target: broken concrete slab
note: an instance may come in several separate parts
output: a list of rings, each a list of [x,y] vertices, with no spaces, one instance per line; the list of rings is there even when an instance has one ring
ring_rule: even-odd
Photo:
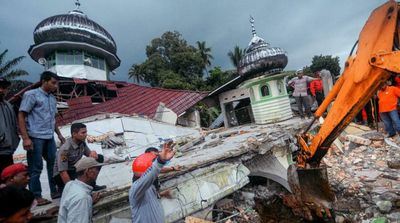
[[[354,135],[348,135],[346,136],[346,140],[347,140],[351,142],[353,142],[357,144],[364,145],[369,145],[371,144],[371,140],[369,139]]]

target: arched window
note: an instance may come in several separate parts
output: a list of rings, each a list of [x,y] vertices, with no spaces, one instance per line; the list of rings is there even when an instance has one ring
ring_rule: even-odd
[[[266,96],[270,96],[270,93],[268,85],[262,85],[261,88],[261,96],[266,97]]]

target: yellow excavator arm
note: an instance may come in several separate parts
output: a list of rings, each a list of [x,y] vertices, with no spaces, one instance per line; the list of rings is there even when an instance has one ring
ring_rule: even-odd
[[[286,199],[286,204],[292,207],[293,212],[309,220],[313,220],[324,217],[332,218],[331,212],[332,204],[335,200],[335,196],[330,189],[326,167],[320,166],[322,159],[335,139],[355,117],[386,80],[390,78],[391,73],[400,73],[400,58],[399,43],[400,37],[399,28],[399,5],[395,0],[390,0],[373,11],[359,35],[357,52],[346,60],[344,71],[314,115],[314,119],[305,131],[297,135],[300,150],[298,154],[296,163],[290,166],[288,170],[288,181],[293,193],[292,197]],[[317,134],[313,136],[307,132],[313,123],[327,110],[328,106],[331,106],[327,115]]]

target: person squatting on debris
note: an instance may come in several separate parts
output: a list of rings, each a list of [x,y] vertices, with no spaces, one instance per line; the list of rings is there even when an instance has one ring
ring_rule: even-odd
[[[400,97],[400,88],[392,86],[388,86],[391,84],[390,81],[386,81],[383,85],[381,89],[378,93],[379,105],[379,110],[380,116],[384,124],[385,130],[390,138],[397,135],[395,133],[400,134],[400,122],[399,115],[397,109],[398,98]]]
[[[67,183],[62,194],[58,216],[58,223],[88,223],[92,222],[92,210],[93,204],[97,202],[100,198],[99,192],[91,194],[93,189],[92,185],[96,182],[97,177],[103,164],[98,162],[92,157],[83,157],[75,164],[77,179],[76,179]]]
[[[30,176],[29,188],[33,193],[38,203],[38,206],[47,204],[51,202],[41,197],[42,190],[40,181],[40,177],[43,167],[42,156],[46,161],[49,184],[52,198],[56,198],[60,196],[57,192],[53,178],[53,172],[56,149],[56,145],[54,139],[54,132],[56,132],[61,143],[66,142],[56,125],[55,116],[57,111],[56,104],[56,98],[52,93],[56,91],[58,87],[58,76],[52,72],[46,71],[41,74],[40,80],[41,82],[41,87],[25,92],[18,113],[20,131],[23,141],[23,146],[27,153],[28,168]]]
[[[13,164],[5,168],[1,173],[1,183],[0,188],[8,186],[13,186],[21,188],[26,188],[29,182],[29,175],[27,166],[21,163],[16,163],[18,164]]]
[[[75,164],[80,160],[83,155],[85,156],[94,158],[97,162],[104,163],[104,156],[95,152],[97,151],[91,151],[88,147],[85,141],[87,134],[87,129],[85,124],[79,123],[73,123],[71,126],[71,138],[68,138],[65,143],[61,146],[59,150],[56,154],[56,158],[54,166],[54,180],[58,188],[58,192],[62,193],[64,188],[65,184],[72,180],[76,179],[76,175]],[[107,188],[105,186],[99,186],[95,184],[93,186],[95,191]]]
[[[13,164],[13,154],[18,146],[20,140],[18,135],[17,128],[17,122],[15,113],[12,106],[9,102],[4,99],[8,92],[8,89],[11,84],[10,82],[3,78],[0,78],[0,173],[8,166]]]
[[[29,191],[27,189],[13,186],[7,186],[3,188],[0,188],[0,222],[9,223],[28,223],[32,218],[31,208],[34,204],[34,195]]]
[[[158,195],[156,186],[159,173],[166,163],[173,158],[175,152],[172,148],[174,143],[170,141],[163,145],[161,152],[157,155],[151,152],[145,153],[136,158],[133,165],[134,174],[132,186],[129,191],[129,198],[132,214],[132,223],[145,223],[149,222],[156,223],[164,223],[164,212]]]
[[[296,71],[296,73],[297,77],[292,78],[288,83],[288,85],[292,86],[294,88],[293,97],[295,98],[297,106],[298,106],[299,113],[301,118],[304,119],[304,116],[303,107],[304,105],[305,112],[308,118],[312,118],[311,107],[309,97],[307,90],[308,86],[308,83],[313,80],[317,80],[317,78],[313,78],[308,76],[304,76],[302,71],[304,70],[300,69]]]
[[[309,85],[310,85],[310,91],[311,95],[315,98],[319,106],[321,105],[324,99],[323,84],[322,80],[320,79],[315,79],[317,80],[312,80]],[[315,74],[315,78],[322,78],[320,77],[320,73],[318,70]]]

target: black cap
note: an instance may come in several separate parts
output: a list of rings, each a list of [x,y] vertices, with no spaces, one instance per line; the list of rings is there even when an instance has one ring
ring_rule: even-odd
[[[3,87],[9,87],[11,84],[11,82],[6,79],[2,77],[0,77],[0,86]]]

